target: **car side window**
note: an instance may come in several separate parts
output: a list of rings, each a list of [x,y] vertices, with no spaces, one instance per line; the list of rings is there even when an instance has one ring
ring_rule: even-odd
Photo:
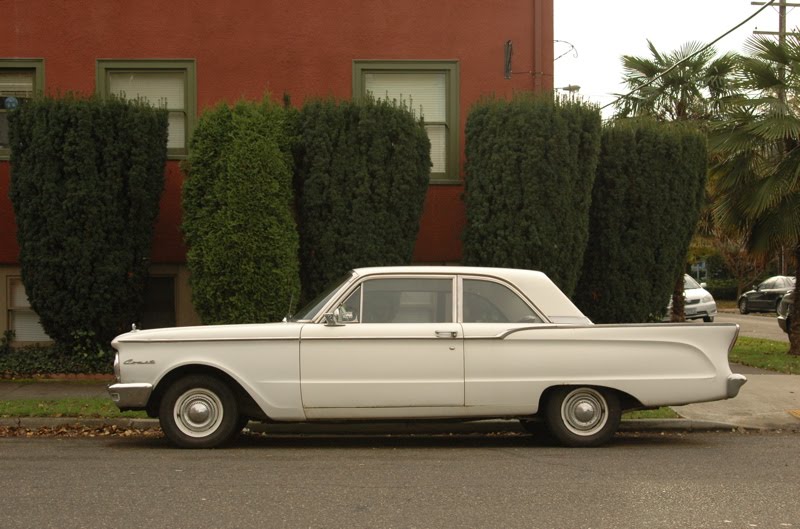
[[[463,279],[463,322],[468,323],[514,323],[518,322],[541,323],[542,321],[528,305],[516,294],[506,286],[492,281],[469,279]]]
[[[363,282],[335,311],[338,322],[345,323],[434,323],[453,322],[453,297],[452,278],[388,278],[384,279],[369,279]]]
[[[765,290],[773,288],[773,286],[774,282],[770,280],[767,280],[763,282],[758,286],[758,290]]]

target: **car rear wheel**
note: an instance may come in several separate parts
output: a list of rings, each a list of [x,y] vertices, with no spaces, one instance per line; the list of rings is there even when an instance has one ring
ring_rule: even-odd
[[[187,448],[212,448],[222,445],[240,431],[239,424],[238,406],[235,395],[229,386],[217,378],[205,375],[191,375],[179,379],[167,389],[161,401],[159,412],[160,425],[167,438],[178,447]]]
[[[747,302],[746,298],[741,298],[738,304],[739,310],[741,314],[748,314],[749,310],[748,309]]]
[[[553,436],[564,445],[574,447],[589,447],[602,445],[610,440],[617,430],[621,416],[621,408],[616,393],[608,390],[590,387],[566,387],[557,388],[550,396],[546,404],[545,413],[548,428]]]

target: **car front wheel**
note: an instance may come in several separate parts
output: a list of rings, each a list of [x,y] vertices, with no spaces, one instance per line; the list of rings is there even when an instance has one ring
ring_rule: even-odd
[[[546,403],[545,415],[548,428],[553,436],[564,445],[574,447],[589,447],[602,445],[611,439],[617,430],[622,415],[618,397],[614,392],[602,389],[589,387],[561,387],[554,391]]]
[[[739,302],[738,306],[741,314],[748,314],[749,310],[748,309],[747,302],[746,298],[742,298]]]
[[[161,401],[159,416],[160,425],[167,438],[178,447],[187,448],[212,448],[222,445],[238,433],[239,422],[238,405],[234,394],[229,386],[217,378],[205,375],[191,375],[179,379],[167,389]]]

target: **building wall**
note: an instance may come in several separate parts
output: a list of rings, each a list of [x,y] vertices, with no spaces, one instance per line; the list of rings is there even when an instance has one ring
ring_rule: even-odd
[[[69,92],[94,93],[97,59],[193,59],[197,65],[197,113],[218,102],[261,98],[266,91],[278,98],[287,92],[296,106],[311,96],[353,97],[353,60],[457,60],[459,65],[460,110],[459,145],[463,169],[464,125],[470,108],[480,97],[494,94],[507,97],[516,90],[553,89],[553,0],[408,0],[401,2],[386,0],[339,0],[330,3],[317,0],[232,0],[225,2],[206,0],[140,0],[133,2],[98,0],[71,0],[67,3],[41,0],[1,0],[0,5],[0,58],[44,58],[45,91],[54,94]],[[463,184],[430,185],[413,260],[433,263],[458,262],[461,256],[461,233],[464,225]],[[176,159],[168,162],[166,184],[151,257],[154,263],[182,264],[186,259],[180,231],[180,191],[183,177]],[[0,160],[0,264],[15,265],[18,257],[13,216],[8,196],[9,162]],[[504,43],[513,41],[512,79],[504,79]]]

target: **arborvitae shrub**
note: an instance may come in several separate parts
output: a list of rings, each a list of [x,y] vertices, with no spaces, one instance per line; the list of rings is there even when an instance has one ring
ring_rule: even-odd
[[[203,113],[193,136],[183,192],[184,219],[182,226],[189,249],[187,255],[194,306],[204,323],[213,324],[277,321],[288,313],[299,300],[298,233],[293,215],[291,133],[288,111],[266,98],[261,102],[240,101],[231,107],[223,103]]]
[[[588,232],[589,207],[599,150],[601,121],[596,108],[572,100],[554,99],[551,94],[519,94],[510,101],[493,99],[483,101],[474,106],[468,117],[466,127],[466,183],[465,198],[467,223],[464,234],[464,263],[470,265],[522,268],[542,270],[568,295],[572,293],[578,279]]]
[[[64,98],[44,98],[33,101],[10,114],[11,170],[11,197],[16,217],[21,273],[32,308],[36,311],[46,332],[59,344],[86,354],[109,348],[109,340],[138,319],[147,273],[153,229],[164,184],[168,113],[137,102],[68,96]]]
[[[422,123],[403,107],[368,98],[359,102],[324,100],[313,100],[306,103],[299,114],[298,174],[296,183],[301,240],[301,275],[305,300],[312,298],[330,282],[354,267],[408,264],[411,259],[430,174],[430,144]]]
[[[574,301],[588,317],[598,323],[613,323],[644,322],[660,315],[667,306],[677,277],[683,269],[685,258],[698,217],[704,192],[707,158],[705,136],[686,125],[645,120],[622,120],[603,129],[601,153],[592,199],[589,243],[584,258],[582,274]]]

